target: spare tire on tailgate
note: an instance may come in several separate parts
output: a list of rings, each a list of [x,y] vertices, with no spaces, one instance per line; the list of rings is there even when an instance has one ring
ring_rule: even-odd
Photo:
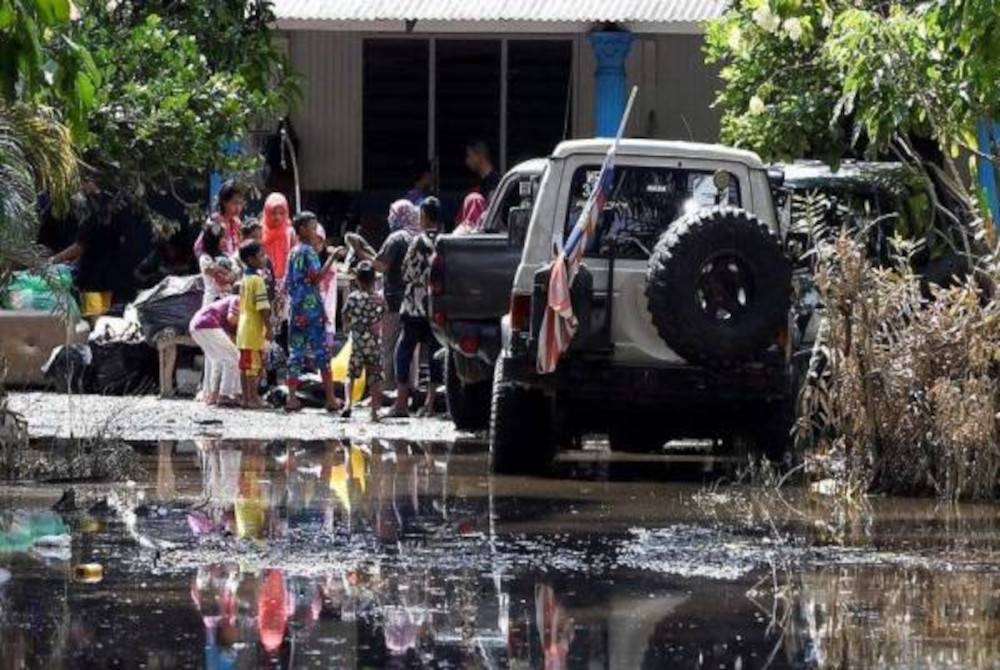
[[[745,210],[722,206],[703,209],[680,218],[663,233],[649,260],[646,293],[653,324],[668,346],[688,361],[712,367],[727,367],[751,358],[771,345],[787,322],[791,290],[791,266],[778,239],[767,226]]]

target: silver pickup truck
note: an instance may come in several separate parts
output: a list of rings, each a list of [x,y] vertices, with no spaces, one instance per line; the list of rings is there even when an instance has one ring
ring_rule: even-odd
[[[490,434],[493,469],[503,472],[537,472],[546,470],[561,446],[575,444],[584,434],[607,433],[612,449],[651,451],[678,437],[710,437],[739,451],[751,449],[775,456],[784,453],[791,427],[790,379],[792,270],[774,206],[769,171],[755,154],[717,145],[624,139],[618,148],[610,192],[571,292],[579,329],[553,374],[539,374],[535,366],[554,243],[566,239],[595,186],[610,140],[564,141],[550,156],[536,196],[523,253],[511,286],[509,314],[504,319],[502,350],[494,367]]]
[[[483,233],[474,235],[442,235],[437,240],[429,284],[431,324],[437,337],[446,348],[446,384],[449,413],[458,428],[464,430],[482,430],[488,425],[494,364],[501,348],[501,318],[508,312],[511,284],[520,261],[536,189],[547,164],[543,158],[519,163],[503,177],[485,215]]]

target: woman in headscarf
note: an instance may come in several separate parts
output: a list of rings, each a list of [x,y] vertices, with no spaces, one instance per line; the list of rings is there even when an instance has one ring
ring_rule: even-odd
[[[474,192],[468,194],[464,200],[459,224],[453,232],[457,235],[464,235],[481,233],[487,207],[487,200],[479,193]]]
[[[273,332],[278,335],[279,342],[284,342],[285,335],[283,327],[287,320],[287,299],[285,287],[285,277],[287,272],[288,256],[298,242],[292,224],[287,200],[283,194],[273,191],[265,200],[261,221],[262,225],[262,245],[272,266],[274,283],[274,299],[271,313]]]
[[[287,200],[283,194],[275,192],[266,197],[262,216],[263,238],[262,243],[266,254],[272,264],[275,281],[280,282],[285,278],[288,255],[297,242],[291,222]]]
[[[382,321],[382,340],[385,378],[383,388],[387,390],[395,390],[394,354],[400,329],[400,313],[405,285],[402,268],[404,258],[411,242],[420,230],[420,212],[418,207],[408,200],[400,199],[391,204],[387,219],[390,233],[377,253],[359,235],[349,234],[346,239],[360,259],[372,261],[375,270],[383,275],[384,294],[387,308]]]

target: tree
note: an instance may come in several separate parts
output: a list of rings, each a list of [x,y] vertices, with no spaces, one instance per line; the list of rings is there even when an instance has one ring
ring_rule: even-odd
[[[722,17],[708,26],[707,60],[720,65],[723,86],[716,103],[723,109],[722,134],[727,142],[751,148],[770,159],[789,159],[812,155],[835,164],[844,157],[895,157],[927,168],[937,184],[972,210],[978,209],[977,199],[965,182],[957,160],[962,152],[978,153],[974,126],[980,118],[1000,115],[1000,62],[995,57],[1000,44],[1000,16],[990,0],[952,0],[945,2],[862,0],[736,0]]]
[[[81,4],[82,19],[76,24],[75,39],[89,49],[104,78],[97,92],[97,103],[88,120],[90,142],[85,143],[85,159],[103,175],[102,186],[116,194],[119,202],[142,205],[148,192],[171,193],[182,201],[185,194],[202,191],[208,170],[242,171],[256,167],[256,159],[228,154],[224,147],[225,140],[244,136],[255,120],[271,116],[295,99],[296,88],[287,59],[274,47],[270,26],[274,18],[268,2],[253,1],[135,2],[108,3],[101,0],[90,0]]]
[[[77,185],[77,160],[70,131],[46,102],[57,101],[79,127],[92,102],[90,92],[99,78],[87,52],[68,38],[69,0],[0,0],[0,44],[3,48],[0,64],[0,293],[8,286],[14,271],[25,268],[39,270],[42,258],[35,243],[38,223],[37,195],[46,192],[56,208],[65,210]],[[8,411],[3,384],[3,354],[0,350],[0,462],[6,462],[7,450],[25,444],[26,438],[23,421]]]

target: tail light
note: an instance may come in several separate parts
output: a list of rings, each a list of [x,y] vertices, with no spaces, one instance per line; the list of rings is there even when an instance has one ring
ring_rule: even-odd
[[[443,254],[435,254],[432,259],[429,275],[428,284],[428,289],[431,295],[439,295],[444,293],[445,285],[444,279],[445,277],[445,262]]]
[[[515,293],[511,295],[510,308],[510,320],[511,330],[524,332],[530,330],[531,301],[532,297],[530,294],[519,294]]]
[[[460,350],[467,355],[475,355],[479,348],[479,338],[473,335],[467,335],[460,338],[458,342]]]

